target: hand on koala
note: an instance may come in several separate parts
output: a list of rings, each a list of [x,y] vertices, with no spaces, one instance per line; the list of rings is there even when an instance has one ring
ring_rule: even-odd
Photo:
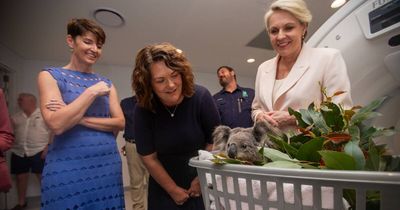
[[[101,81],[89,87],[87,90],[92,91],[97,96],[101,96],[108,95],[110,93],[111,89],[107,83],[103,81]]]

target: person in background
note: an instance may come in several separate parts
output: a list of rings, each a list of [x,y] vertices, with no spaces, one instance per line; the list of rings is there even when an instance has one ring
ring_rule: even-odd
[[[12,116],[12,121],[14,129],[15,141],[11,149],[11,173],[16,175],[16,181],[18,196],[18,204],[11,210],[19,210],[27,208],[26,195],[29,177],[29,172],[35,174],[40,184],[46,155],[47,155],[48,145],[50,141],[50,133],[43,119],[40,111],[37,105],[37,100],[35,96],[29,93],[21,93],[18,97],[18,105],[21,111]]]
[[[254,121],[264,120],[269,122],[272,125],[280,128],[285,131],[294,131],[296,126],[296,121],[294,116],[290,116],[288,112],[290,106],[293,110],[306,109],[310,103],[315,102],[318,104],[323,98],[320,85],[326,89],[328,95],[332,95],[337,91],[345,91],[345,93],[333,98],[335,103],[339,103],[346,107],[351,107],[352,103],[350,91],[350,83],[345,63],[339,50],[327,48],[312,48],[303,43],[307,34],[308,26],[312,18],[311,14],[303,0],[277,0],[272,3],[269,10],[265,13],[265,21],[267,32],[277,56],[261,64],[258,69],[255,85],[255,98],[252,105],[252,116]]]
[[[134,113],[137,100],[135,96],[131,96],[123,99],[120,104],[125,118],[125,128],[123,136],[125,140],[126,144],[122,149],[125,155],[126,155],[129,173],[130,178],[131,198],[133,204],[132,206],[133,210],[147,210],[147,197],[148,181],[149,175],[144,165],[137,152],[134,131],[133,133],[134,121]]]
[[[234,69],[228,66],[222,66],[218,68],[217,73],[222,90],[215,94],[213,97],[217,105],[222,124],[231,127],[229,128],[242,127],[246,128],[248,127],[252,127],[254,123],[251,116],[251,107],[254,97],[254,89],[241,87],[237,83],[236,74]]]
[[[0,183],[0,192],[2,192],[7,193],[12,186],[11,183],[10,173],[9,172],[6,160],[5,152],[10,149],[13,143],[14,139],[14,137],[8,110],[5,97],[2,89],[0,89],[0,178],[1,176]]]
[[[190,63],[181,51],[169,43],[149,45],[143,48],[138,52],[132,76],[132,85],[138,101],[135,111],[134,122],[134,131],[136,139],[137,150],[150,174],[148,194],[148,210],[155,210],[165,209],[172,210],[183,210],[187,209],[196,210],[204,209],[199,180],[196,169],[188,165],[190,158],[198,155],[198,150],[212,150],[212,133],[215,127],[221,123],[216,106],[210,93],[206,88],[194,84],[194,77]]]
[[[125,123],[123,114],[120,107],[116,89],[110,80],[96,73],[93,66],[101,56],[106,37],[102,28],[96,22],[86,19],[73,19],[68,23],[66,41],[71,51],[70,63],[62,67],[55,67],[43,69],[39,74],[38,79],[40,98],[40,107],[45,121],[55,135],[53,142],[50,146],[43,173],[42,186],[42,199],[41,210],[90,209],[125,209],[122,175],[122,164],[116,141],[116,134],[124,128]]]

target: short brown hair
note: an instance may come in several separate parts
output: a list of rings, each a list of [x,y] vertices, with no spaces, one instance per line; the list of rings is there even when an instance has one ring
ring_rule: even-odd
[[[91,20],[87,19],[79,19],[75,18],[71,20],[70,20],[67,26],[67,34],[72,36],[73,40],[74,39],[78,36],[84,35],[87,32],[91,32],[96,36],[97,40],[97,44],[103,45],[104,44],[106,40],[106,36],[104,30],[95,22]]]
[[[194,78],[191,65],[183,53],[170,43],[162,43],[156,44],[149,45],[141,49],[137,54],[132,75],[132,87],[136,94],[138,105],[154,112],[155,102],[154,94],[151,83],[152,78],[150,69],[152,64],[160,61],[164,61],[166,66],[171,69],[178,72],[182,78],[182,94],[187,97],[193,96],[194,92]]]

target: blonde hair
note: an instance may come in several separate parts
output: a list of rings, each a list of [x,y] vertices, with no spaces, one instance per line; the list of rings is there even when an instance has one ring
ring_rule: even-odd
[[[306,26],[310,23],[312,19],[312,15],[308,8],[307,7],[306,3],[302,0],[277,0],[271,4],[269,9],[266,13],[264,17],[264,19],[267,30],[269,29],[269,25],[268,21],[274,11],[281,10],[287,11],[288,12],[292,14],[295,18],[299,20],[299,22],[306,25]]]

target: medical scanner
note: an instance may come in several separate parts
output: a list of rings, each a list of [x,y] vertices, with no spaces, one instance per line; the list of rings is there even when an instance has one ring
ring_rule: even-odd
[[[395,126],[397,131],[394,136],[377,139],[377,143],[386,143],[393,154],[400,155],[400,0],[350,0],[339,10],[333,15],[317,30],[309,40],[307,44],[314,47],[326,47],[335,48],[340,50],[346,62],[351,83],[351,92],[354,105],[366,105],[376,99],[383,97],[387,97],[385,102],[377,111],[383,115],[375,118],[371,123],[380,127],[386,127]]]

